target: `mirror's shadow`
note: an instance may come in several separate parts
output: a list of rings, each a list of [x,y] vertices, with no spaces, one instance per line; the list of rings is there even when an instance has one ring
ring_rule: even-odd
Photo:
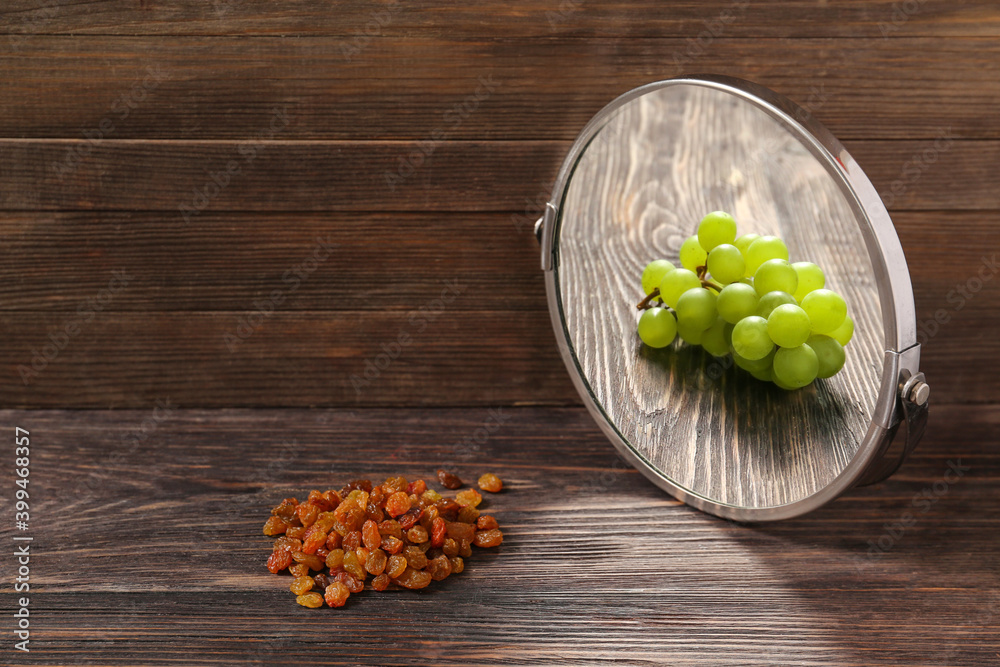
[[[822,490],[843,471],[859,448],[870,425],[878,393],[885,346],[878,293],[865,241],[844,184],[786,125],[748,101],[721,90],[690,84],[660,88],[629,102],[614,114],[578,159],[562,200],[554,242],[559,302],[573,354],[594,400],[626,443],[676,485],[716,502],[751,508],[773,507],[800,501]],[[705,352],[680,344],[660,352],[643,347],[636,335],[641,269],[654,258],[676,260],[679,246],[706,213],[720,209],[733,213],[742,233],[775,234],[787,242],[792,260],[814,261],[825,270],[828,286],[844,296],[857,327],[844,370],[833,378],[792,393],[765,384],[734,368],[720,373]]]

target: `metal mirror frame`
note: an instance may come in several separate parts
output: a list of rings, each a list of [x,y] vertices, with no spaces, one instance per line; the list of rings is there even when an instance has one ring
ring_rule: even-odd
[[[662,80],[630,90],[612,101],[588,122],[571,147],[559,171],[543,215],[536,224],[535,232],[541,246],[541,263],[544,273],[549,310],[560,353],[574,384],[589,412],[622,456],[659,487],[681,501],[710,514],[739,521],[770,521],[800,516],[830,502],[850,488],[882,481],[895,472],[920,438],[927,422],[929,387],[919,369],[920,346],[916,339],[916,318],[911,284],[903,251],[888,212],[873,185],[841,143],[806,110],[786,98],[758,84],[731,77],[704,75]],[[855,456],[831,483],[811,496],[784,505],[761,508],[753,508],[721,503],[680,486],[636,451],[622,437],[591,393],[571,344],[563,315],[557,280],[560,208],[576,165],[591,141],[624,105],[648,93],[679,85],[703,86],[728,93],[754,105],[785,125],[840,183],[861,228],[876,275],[885,335],[885,352],[881,383],[872,422]]]

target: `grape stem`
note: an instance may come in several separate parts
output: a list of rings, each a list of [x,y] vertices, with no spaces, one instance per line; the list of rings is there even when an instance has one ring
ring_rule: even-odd
[[[722,286],[718,285],[707,278],[707,265],[696,267],[696,274],[701,281],[702,287],[715,289],[717,292],[721,292]]]
[[[659,288],[654,288],[651,293],[644,298],[638,305],[637,303],[637,309],[642,310],[648,309],[652,307],[652,301],[660,296]]]

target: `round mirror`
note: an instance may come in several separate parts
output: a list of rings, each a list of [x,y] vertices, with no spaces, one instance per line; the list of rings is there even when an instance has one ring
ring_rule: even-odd
[[[741,520],[769,520],[799,515],[832,499],[851,486],[890,475],[917,438],[926,414],[926,387],[919,373],[912,294],[902,250],[887,214],[873,187],[841,145],[805,111],[762,87],[728,78],[686,78],[653,83],[625,94],[600,112],[584,129],[564,163],[539,230],[550,308],[563,357],[587,406],[619,450],[650,479],[680,499],[713,514]],[[678,342],[659,350],[643,345],[636,333],[641,271],[652,260],[664,258],[677,263],[679,247],[709,211],[729,211],[743,233],[778,236],[785,241],[792,261],[811,261],[824,269],[827,287],[843,295],[856,326],[841,373],[796,391],[786,391],[735,368],[730,357],[713,357],[702,348]],[[905,432],[891,443],[901,423]]]

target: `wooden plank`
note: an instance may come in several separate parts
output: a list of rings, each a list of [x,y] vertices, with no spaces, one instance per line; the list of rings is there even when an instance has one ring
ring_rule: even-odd
[[[340,49],[351,40],[322,37],[194,37],[161,40],[144,37],[30,36],[17,49],[0,51],[3,86],[0,98],[0,136],[34,138],[195,139],[246,139],[268,131],[274,108],[286,109],[290,120],[280,133],[283,139],[429,139],[439,134],[450,140],[571,139],[600,108],[623,92],[650,81],[705,72],[731,75],[759,82],[806,105],[842,139],[934,138],[947,128],[961,138],[1000,138],[995,109],[1000,97],[1000,43],[995,38],[805,39],[714,39],[707,47],[688,39],[476,39],[455,41],[420,34],[373,40],[349,62]]]
[[[133,412],[1,412],[0,422],[31,431],[32,527],[32,663],[60,665],[80,658],[99,664],[202,664],[321,662],[325,664],[589,664],[626,659],[629,664],[730,665],[806,664],[820,666],[988,664],[1000,649],[1000,581],[993,565],[998,536],[995,506],[1000,494],[1000,460],[995,449],[1000,407],[993,405],[937,408],[926,439],[899,473],[887,483],[850,492],[831,505],[794,521],[750,527],[708,517],[671,499],[622,463],[582,409],[503,409],[500,424],[474,451],[461,444],[495,418],[487,410],[209,411]],[[363,476],[425,476],[446,465],[468,480],[488,469],[507,481],[505,493],[485,500],[505,531],[505,543],[494,552],[474,554],[464,572],[419,593],[364,591],[339,610],[298,608],[287,590],[289,578],[270,575],[261,565],[271,542],[259,533],[263,519],[279,498]],[[13,606],[12,583],[4,581],[0,595]],[[8,541],[13,529],[7,521],[0,533]]]
[[[468,287],[457,295],[454,307],[464,310],[546,310],[537,246],[523,211],[486,213],[203,213],[196,224],[186,225],[170,213],[94,212],[10,212],[0,219],[0,243],[6,255],[0,266],[0,310],[74,312],[80,303],[106,289],[115,269],[122,269],[136,278],[108,304],[105,311],[239,310],[276,288],[290,290],[296,283],[283,282],[287,271],[294,272],[311,257],[320,237],[338,245],[333,255],[289,293],[280,310],[406,310],[436,298],[447,280],[459,279]],[[920,314],[930,318],[938,308],[953,309],[959,304],[947,300],[951,291],[973,278],[993,253],[984,252],[1000,242],[994,212],[899,212],[892,216],[905,250]],[[974,295],[981,311],[1000,310],[1000,295],[991,282]]]
[[[0,405],[15,407],[70,407],[111,408],[152,406],[157,398],[170,397],[181,406],[279,406],[579,404],[559,355],[546,311],[464,311],[431,301],[407,311],[276,312],[265,317],[252,302],[237,312],[99,312],[87,301],[79,314],[52,312],[6,312],[0,319],[0,340],[4,340],[4,382],[0,384]],[[924,346],[920,365],[933,389],[935,402],[992,402],[1000,398],[1000,383],[995,374],[982,371],[984,360],[1000,358],[1000,342],[994,334],[1000,324],[994,296],[969,299],[959,312],[949,303],[917,307]],[[932,307],[946,309],[949,321],[934,328]],[[393,359],[378,356],[392,353],[401,334],[410,335]],[[694,359],[692,372],[708,372]],[[38,375],[21,371],[34,364]],[[368,369],[368,363],[384,366],[381,370]],[[52,357],[47,363],[36,354]]]
[[[410,5],[391,1],[375,4],[355,1],[331,3],[290,0],[277,7],[263,0],[199,2],[192,0],[169,3],[135,3],[124,0],[98,0],[84,4],[41,3],[36,0],[10,0],[0,11],[0,34],[189,35],[386,36],[405,36],[414,32],[453,38],[477,38],[487,25],[491,35],[510,38],[554,37],[606,37],[635,39],[668,36],[697,36],[703,31],[741,37],[778,36],[868,37],[927,36],[995,36],[1000,34],[1000,20],[994,8],[987,2],[927,0],[911,6],[884,0],[851,0],[821,5],[807,0],[738,2],[709,4],[689,0],[662,5],[654,3],[515,0],[486,12],[476,5],[458,6],[439,1]]]
[[[0,140],[0,210],[150,210],[175,212],[177,219],[194,223],[205,211],[521,211],[528,208],[525,224],[532,223],[571,144],[562,141],[474,142],[441,142],[428,156],[417,142],[267,142],[244,154],[236,141],[100,141],[67,172],[60,167],[88,145],[83,141],[53,140]],[[1000,159],[1000,141],[931,140],[853,141],[846,145],[886,199],[890,210],[1000,209],[1000,193],[989,176]]]

